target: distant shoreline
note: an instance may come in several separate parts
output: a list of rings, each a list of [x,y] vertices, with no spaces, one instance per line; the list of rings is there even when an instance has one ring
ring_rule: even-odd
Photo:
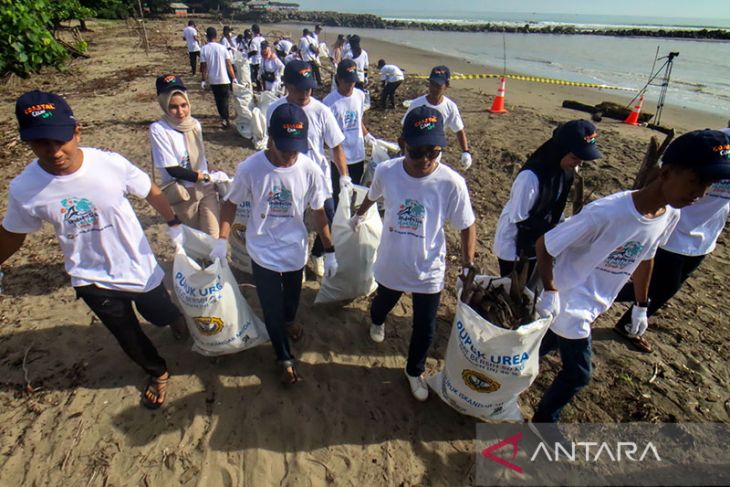
[[[531,34],[596,35],[620,37],[652,37],[709,40],[730,40],[730,30],[719,29],[698,29],[630,28],[578,28],[573,24],[535,25],[527,22],[523,25],[505,25],[499,22],[475,23],[434,22],[430,21],[410,21],[387,19],[371,14],[351,14],[328,11],[295,11],[289,12],[247,13],[234,15],[234,19],[264,23],[284,23],[297,22],[318,23],[325,26],[334,27],[387,29],[401,29],[460,32],[497,32]]]

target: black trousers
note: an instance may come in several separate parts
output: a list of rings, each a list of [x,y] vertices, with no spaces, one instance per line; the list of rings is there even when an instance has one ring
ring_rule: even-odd
[[[156,378],[167,372],[166,362],[158,353],[155,347],[142,330],[138,319],[132,306],[132,302],[140,314],[148,321],[154,325],[160,327],[168,326],[181,317],[180,312],[172,302],[166,289],[161,285],[145,293],[138,293],[117,291],[100,288],[93,285],[75,287],[77,297],[82,299],[114,336],[125,353],[148,374]]]
[[[360,184],[364,170],[364,160],[353,164],[348,164],[348,172],[353,184]],[[339,180],[339,172],[336,166],[331,161],[331,178],[333,190],[333,198],[335,202],[335,210],[339,200],[340,187]]]
[[[498,263],[499,267],[500,277],[508,277],[512,272],[515,266],[519,261],[509,261],[503,260],[498,258]],[[536,264],[536,258],[528,259],[528,281],[535,268]]]
[[[394,109],[395,105],[395,100],[394,96],[397,89],[402,83],[402,81],[398,81],[394,82],[386,82],[383,87],[381,94],[380,105],[381,108],[385,108],[386,104],[386,100],[389,100],[389,106]]]
[[[261,83],[258,76],[259,71],[260,67],[260,64],[251,64],[249,65],[250,69],[251,79],[254,86],[257,91],[261,91],[262,89]]]
[[[285,363],[293,361],[295,357],[291,354],[287,330],[287,325],[295,320],[300,298],[302,283],[302,269],[295,271],[281,273],[264,268],[252,260],[252,269],[258,297],[262,307],[265,324],[278,361]]]
[[[211,85],[211,89],[213,93],[217,110],[221,119],[225,121],[229,121],[229,101],[231,90],[231,83],[227,84],[221,84]]]
[[[686,256],[678,254],[659,248],[655,256],[654,265],[649,287],[649,294],[650,304],[648,308],[648,316],[652,316],[679,291],[686,280],[700,265],[705,256]],[[630,302],[635,300],[633,283],[628,282],[617,296],[616,301],[623,302]],[[631,308],[629,308],[620,319],[617,324],[624,325],[631,322]]]
[[[409,375],[413,377],[420,376],[425,370],[425,362],[436,331],[437,312],[440,301],[440,292],[431,294],[412,293],[413,317],[413,328],[409,348],[406,370]],[[398,302],[403,292],[388,288],[379,283],[376,294],[372,302],[370,311],[372,323],[378,325],[384,324],[386,317]]]
[[[322,82],[319,64],[313,61],[308,61],[313,73],[314,73],[315,77],[318,87],[322,87]]]
[[[192,72],[192,75],[196,75],[197,61],[200,55],[200,51],[196,51],[194,52],[189,52],[189,59]]]

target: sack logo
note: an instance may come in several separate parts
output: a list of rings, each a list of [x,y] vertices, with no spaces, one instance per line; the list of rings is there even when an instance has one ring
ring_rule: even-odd
[[[98,225],[98,211],[92,202],[86,198],[81,198],[73,196],[64,199],[60,201],[61,206],[60,213],[62,214],[64,222],[74,227],[79,230],[87,230]]]
[[[637,241],[629,241],[612,252],[607,258],[604,263],[604,266],[609,269],[621,270],[634,263],[637,257],[643,249],[644,245]]]
[[[501,385],[500,383],[483,373],[474,370],[464,369],[462,372],[462,378],[465,384],[471,389],[477,392],[484,393],[491,393],[500,389]]]
[[[209,336],[215,335],[221,332],[223,328],[224,324],[222,319],[218,317],[209,317],[202,316],[198,317],[194,317],[193,320],[195,324],[197,329],[202,335]]]

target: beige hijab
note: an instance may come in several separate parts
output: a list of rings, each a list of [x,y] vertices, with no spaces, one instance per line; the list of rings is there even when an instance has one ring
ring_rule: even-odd
[[[181,121],[169,114],[169,105],[171,97],[176,94],[181,94],[190,105],[190,103],[186,92],[182,90],[172,90],[158,94],[158,101],[164,113],[162,119],[171,127],[179,132],[183,133],[192,171],[198,171],[201,163],[205,160],[205,153],[201,127],[197,120],[190,116]]]

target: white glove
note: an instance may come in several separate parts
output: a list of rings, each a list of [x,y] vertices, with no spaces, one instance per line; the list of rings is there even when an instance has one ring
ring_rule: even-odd
[[[460,158],[461,165],[463,170],[468,170],[470,167],[472,163],[472,158],[471,153],[464,151],[466,152],[462,152],[461,159]]]
[[[364,141],[367,143],[372,145],[375,144],[376,140],[376,138],[370,132],[364,137]]]
[[[206,90],[208,86],[206,81],[201,81],[201,88],[202,90]]]
[[[353,190],[353,186],[352,181],[350,176],[349,175],[347,176],[341,176],[339,180],[340,188],[342,189],[346,189],[350,194]]]
[[[349,225],[351,229],[355,232],[358,232],[360,227],[364,221],[364,216],[355,214],[356,215],[353,215],[349,221]]]
[[[220,238],[215,241],[209,255],[212,261],[218,259],[222,262],[227,262],[227,255],[228,243],[227,239]]]
[[[637,306],[635,303],[632,308],[630,329],[627,330],[631,337],[637,337],[641,336],[646,332],[648,325],[647,307]]]
[[[548,290],[543,290],[536,304],[536,310],[540,317],[546,317],[550,316],[554,319],[558,314],[560,310],[560,301],[558,291]]]
[[[236,85],[239,84],[237,79],[235,77],[234,79],[233,77],[232,84]]]
[[[329,253],[325,253],[324,258],[324,273],[325,277],[331,278],[337,273],[338,265],[334,251]]]
[[[216,183],[224,183],[231,182],[232,180],[225,172],[221,171],[215,171],[209,174],[211,182]]]
[[[167,233],[173,245],[176,250],[183,246],[183,233],[181,223],[176,225],[170,226],[167,229]]]

